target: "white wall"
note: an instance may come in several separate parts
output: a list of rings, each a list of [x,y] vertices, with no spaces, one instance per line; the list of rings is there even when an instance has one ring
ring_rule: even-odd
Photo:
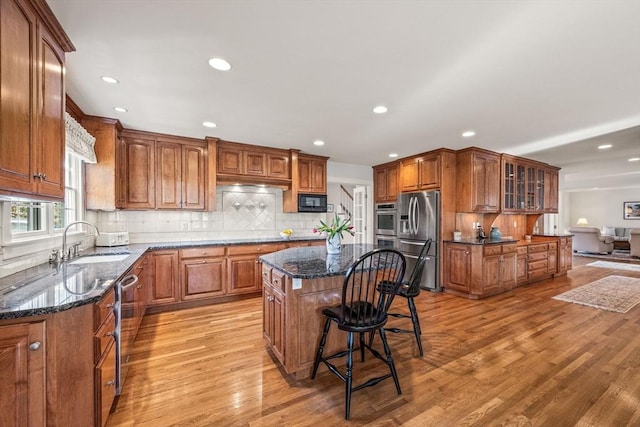
[[[578,218],[584,217],[588,220],[589,226],[601,227],[606,226],[632,228],[640,228],[640,220],[627,220],[623,219],[623,202],[636,201],[640,201],[640,189],[597,190],[567,193],[562,197],[563,205],[561,208],[562,216],[561,220],[565,229],[576,224]]]

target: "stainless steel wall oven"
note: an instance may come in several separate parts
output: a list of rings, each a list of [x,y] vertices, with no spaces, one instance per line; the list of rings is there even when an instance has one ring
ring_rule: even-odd
[[[393,203],[387,203],[383,204],[377,204],[375,211],[375,235],[381,235],[396,236],[397,218],[397,214],[396,205]]]

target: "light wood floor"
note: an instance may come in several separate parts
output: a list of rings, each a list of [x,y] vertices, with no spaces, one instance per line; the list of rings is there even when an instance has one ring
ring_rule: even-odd
[[[286,376],[265,346],[261,335],[262,315],[260,298],[207,307],[146,316],[135,345],[134,360],[123,393],[108,420],[108,426],[337,426],[341,425],[418,426],[640,426],[640,304],[624,315],[550,299],[556,294],[612,274],[640,277],[640,273],[585,266],[591,259],[574,257],[574,269],[565,277],[530,285],[477,302],[445,294],[422,293],[418,299],[426,355],[421,359],[411,335],[388,334],[404,394],[397,395],[391,379],[353,394],[350,422],[344,422],[344,385],[323,367],[315,380],[296,380]],[[365,364],[355,363],[355,380],[385,367],[370,356]],[[393,304],[407,304],[403,299],[397,299]]]

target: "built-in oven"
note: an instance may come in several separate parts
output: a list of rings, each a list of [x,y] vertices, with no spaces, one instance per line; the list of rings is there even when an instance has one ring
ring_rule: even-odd
[[[376,235],[375,238],[374,244],[379,248],[384,248],[395,249],[397,246],[397,241],[396,237],[392,236],[384,235]]]
[[[393,203],[385,203],[381,204],[377,204],[375,211],[375,235],[381,235],[396,236],[397,218],[397,214],[396,205]]]

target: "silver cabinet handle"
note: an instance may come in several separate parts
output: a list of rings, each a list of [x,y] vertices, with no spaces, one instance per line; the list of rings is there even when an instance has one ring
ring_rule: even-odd
[[[110,380],[106,382],[105,385],[108,386],[114,386],[115,384],[115,380]]]
[[[34,351],[39,349],[41,345],[41,343],[37,341],[35,341],[29,345],[29,350]]]

